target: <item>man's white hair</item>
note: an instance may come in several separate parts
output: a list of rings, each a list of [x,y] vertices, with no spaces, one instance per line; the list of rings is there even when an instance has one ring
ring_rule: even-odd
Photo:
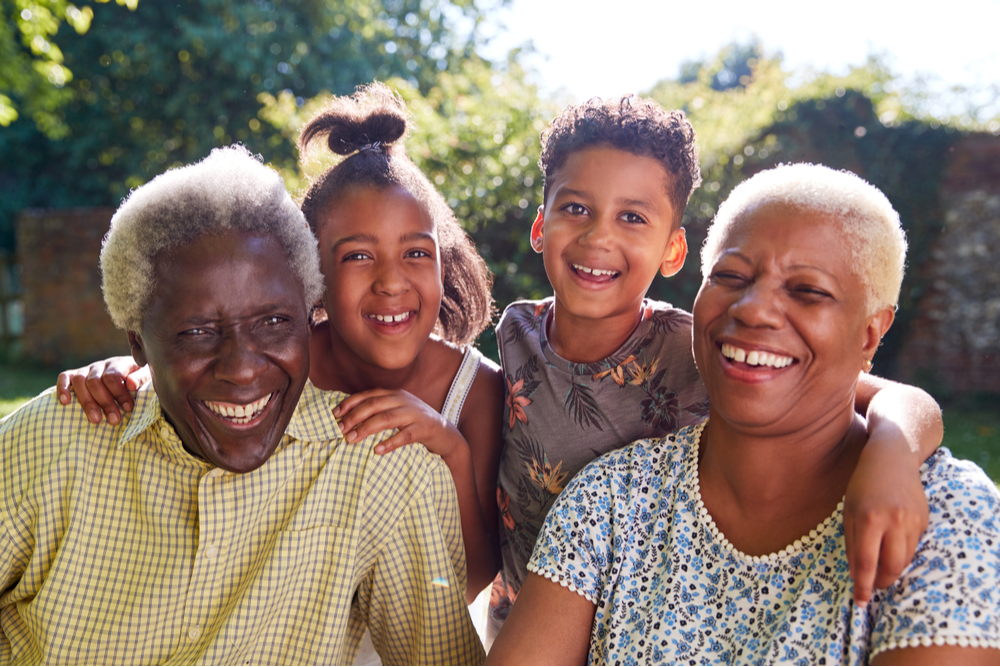
[[[882,192],[851,172],[834,170],[825,166],[801,163],[779,166],[759,173],[738,185],[721,206],[710,228],[701,252],[703,278],[709,275],[733,229],[763,207],[784,206],[820,214],[839,225],[845,245],[850,252],[854,269],[864,285],[866,310],[871,314],[897,304],[903,275],[907,245],[897,212]]]
[[[323,284],[319,268],[317,242],[300,210],[291,199],[280,176],[242,146],[235,145],[227,148],[214,149],[209,156],[197,163],[168,171],[132,192],[112,218],[110,231],[105,238],[100,260],[104,298],[114,323],[125,330],[139,331],[156,286],[155,261],[160,253],[206,235],[218,235],[234,231],[272,236],[283,249],[289,265],[302,284],[307,307],[311,307],[322,296]]]

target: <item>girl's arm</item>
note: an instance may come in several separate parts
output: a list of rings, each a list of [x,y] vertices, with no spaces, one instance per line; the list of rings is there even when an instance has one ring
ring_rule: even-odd
[[[869,437],[848,486],[845,500],[844,527],[848,559],[855,584],[855,602],[860,606],[866,606],[874,588],[883,588],[892,584],[911,561],[928,521],[928,508],[919,474],[920,464],[940,446],[943,435],[943,423],[940,409],[932,397],[923,390],[862,373],[856,391],[856,411],[867,416]]]
[[[119,408],[129,413],[133,407],[131,394],[151,378],[147,367],[136,364],[131,356],[121,356],[103,360],[78,369],[64,371],[59,374],[56,387],[58,400],[64,405],[71,403],[74,396],[83,408],[91,422],[96,424],[101,421],[102,411],[110,424],[115,425],[121,422],[121,414]]]
[[[591,631],[597,606],[583,596],[557,583],[533,573],[529,572],[507,619],[497,635],[487,658],[487,665],[585,665],[588,659]]]
[[[462,410],[460,429],[451,424],[439,413],[418,398],[406,391],[376,389],[358,393],[347,398],[333,411],[348,442],[353,443],[386,429],[398,429],[397,433],[375,447],[376,454],[386,454],[399,447],[418,442],[443,459],[452,474],[459,502],[468,569],[467,602],[471,602],[494,578],[499,568],[499,553],[497,539],[495,490],[502,432],[503,383],[498,369],[482,364]]]

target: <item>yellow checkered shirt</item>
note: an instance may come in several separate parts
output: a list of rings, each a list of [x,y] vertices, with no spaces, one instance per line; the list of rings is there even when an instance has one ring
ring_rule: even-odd
[[[159,663],[170,664],[351,663],[366,625],[385,664],[480,664],[485,657],[464,601],[466,569],[456,494],[446,465],[420,446],[405,447],[386,456],[373,455],[373,447],[385,434],[348,446],[331,413],[344,394],[321,391],[308,384],[277,452],[259,469],[242,475],[225,472],[186,453],[149,386],[138,391],[134,411],[118,426],[89,424],[78,405],[61,406],[51,389],[0,422],[0,663]]]

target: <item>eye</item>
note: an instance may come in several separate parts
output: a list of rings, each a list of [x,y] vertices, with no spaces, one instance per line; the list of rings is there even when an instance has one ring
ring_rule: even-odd
[[[278,325],[283,324],[289,320],[289,318],[283,316],[275,315],[266,316],[263,320],[263,324],[266,326],[274,326]]]
[[[587,213],[587,209],[584,206],[574,202],[564,205],[564,206],[560,209],[570,215],[576,216],[580,215],[584,215]]]
[[[731,270],[726,270],[722,271],[716,271],[710,274],[710,280],[715,284],[727,287],[738,288],[743,286],[749,283],[749,279],[741,274]]]
[[[410,258],[431,258],[434,256],[426,250],[417,248],[419,249],[412,249],[406,253],[405,257]]]
[[[620,217],[620,219],[629,224],[645,224],[646,220],[640,215],[633,212],[624,212]]]
[[[804,300],[814,301],[823,299],[832,298],[831,294],[821,288],[811,285],[794,285],[789,290],[797,297]]]
[[[370,255],[364,252],[357,251],[348,253],[342,257],[342,261],[346,262],[351,261],[361,261],[371,259]]]
[[[180,332],[179,336],[190,337],[195,337],[209,335],[213,332],[206,328],[192,328],[187,330]]]

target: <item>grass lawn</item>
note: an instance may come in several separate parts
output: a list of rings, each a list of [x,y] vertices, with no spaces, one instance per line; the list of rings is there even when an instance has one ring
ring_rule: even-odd
[[[59,370],[55,370],[17,364],[8,364],[0,362],[0,418],[9,414],[22,404],[49,387],[55,385]]]
[[[1000,488],[1000,395],[973,396],[944,406],[945,435],[944,443],[956,457],[970,460],[981,466]],[[0,418],[7,415],[23,403],[55,383],[58,371],[33,367],[0,363]]]

